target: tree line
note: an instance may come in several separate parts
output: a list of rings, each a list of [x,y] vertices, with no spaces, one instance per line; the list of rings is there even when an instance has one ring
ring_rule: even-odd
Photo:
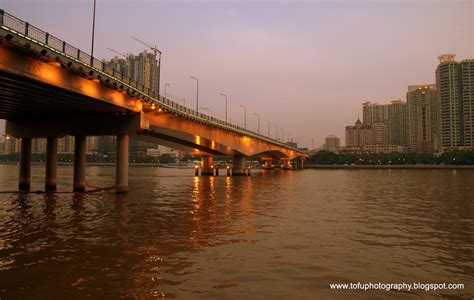
[[[385,154],[379,153],[360,153],[346,152],[336,153],[324,150],[321,150],[310,156],[310,163],[314,164],[329,165],[350,165],[354,164],[361,165],[403,165],[426,164],[444,164],[467,165],[474,165],[474,150],[458,150],[446,152],[439,155],[429,154],[407,153],[394,152]]]

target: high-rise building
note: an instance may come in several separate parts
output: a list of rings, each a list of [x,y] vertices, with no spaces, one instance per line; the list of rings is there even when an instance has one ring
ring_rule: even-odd
[[[157,58],[154,53],[148,53],[147,51],[143,51],[137,56],[131,54],[127,56],[128,72],[128,77],[137,82],[140,88],[143,86],[146,92],[151,96],[158,97],[159,85],[159,68]]]
[[[358,119],[353,126],[346,126],[346,147],[359,147],[369,145],[387,145],[387,126],[384,122],[377,121],[369,125],[363,123]]]
[[[461,84],[462,86],[461,91],[462,105],[463,121],[462,119],[463,127],[463,146],[467,148],[474,149],[474,59],[470,59],[468,60],[463,60],[460,62],[461,70]]]
[[[363,123],[367,125],[373,125],[371,124],[377,121],[386,123],[388,119],[388,105],[380,105],[377,103],[373,103],[369,101],[362,103],[363,109]]]
[[[403,146],[408,145],[408,112],[406,102],[399,100],[393,100],[388,106],[388,116],[387,120],[388,134],[388,143],[392,145],[399,145]]]
[[[114,69],[119,72],[125,76],[126,76],[130,75],[128,74],[129,70],[127,60],[116,56],[109,61],[104,61],[106,70],[109,70]]]
[[[437,108],[437,96],[436,85],[432,84],[426,84],[424,85],[414,85],[408,87],[407,98],[408,111],[409,129],[409,141],[410,151],[420,153],[435,153],[437,146],[437,131],[438,127]]]
[[[33,138],[31,144],[32,142],[32,153],[45,153],[46,151],[46,139],[44,138]]]
[[[323,149],[329,151],[336,152],[340,146],[340,139],[338,136],[332,135],[328,135],[325,139],[325,144],[323,145]]]
[[[157,57],[154,53],[148,53],[146,50],[136,55],[128,54],[125,59],[119,58],[116,56],[109,61],[104,61],[106,69],[114,69],[137,83],[139,88],[144,88],[145,92],[154,97],[158,98],[159,84],[159,69]]]
[[[58,153],[74,153],[74,137],[72,136],[64,136],[66,137],[59,138],[58,141]]]
[[[3,154],[10,154],[19,152],[19,144],[20,140],[16,138],[9,136],[5,136],[4,143]]]
[[[439,119],[438,128],[439,134],[439,146],[441,151],[457,148],[463,146],[462,125],[463,127],[462,112],[461,89],[461,71],[460,64],[454,60],[455,54],[446,54],[438,57],[440,63],[439,64],[436,70],[436,79]]]

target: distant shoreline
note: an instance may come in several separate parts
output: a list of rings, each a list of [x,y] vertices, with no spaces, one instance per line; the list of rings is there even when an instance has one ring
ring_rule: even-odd
[[[429,164],[423,165],[424,164],[408,165],[313,165],[309,164],[304,166],[304,168],[313,169],[474,169],[474,165],[433,165]]]

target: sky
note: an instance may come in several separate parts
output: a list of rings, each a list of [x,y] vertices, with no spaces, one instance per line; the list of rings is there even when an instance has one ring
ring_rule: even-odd
[[[247,109],[247,127],[257,130],[257,112],[261,117],[261,131],[266,133],[270,121],[271,135],[275,137],[275,126],[284,129],[285,138],[289,134],[302,146],[321,146],[327,134],[335,134],[344,139],[344,126],[353,124],[362,111],[361,103],[368,101],[387,103],[395,98],[405,100],[408,85],[434,83],[438,54],[453,53],[460,60],[474,57],[474,0],[411,0],[257,1],[219,1],[97,0],[94,57],[109,59],[115,55],[107,47],[122,53],[138,53],[144,50],[144,46],[131,38],[136,37],[162,50],[161,91],[167,82],[167,96],[178,101],[185,99],[188,106],[195,107],[196,83],[190,76],[198,76],[200,83],[199,103],[201,111],[223,119],[225,106],[222,91],[229,96],[229,119],[243,126],[244,116],[243,104]],[[9,13],[89,53],[91,44],[93,0],[0,0],[0,7]],[[0,124],[1,132],[5,124]]]

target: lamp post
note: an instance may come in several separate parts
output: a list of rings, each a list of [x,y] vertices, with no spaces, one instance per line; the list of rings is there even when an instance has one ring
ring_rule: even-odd
[[[95,24],[96,6],[96,0],[94,0],[93,9],[93,17],[92,34],[91,52],[91,65],[93,65],[94,46],[94,44],[95,28]]]
[[[240,105],[240,108],[241,106],[244,110],[244,129],[246,129],[246,107],[244,105]]]
[[[195,79],[197,84],[196,97],[196,112],[198,112],[199,106],[199,79],[193,76],[191,76],[191,79]]]
[[[227,103],[228,105],[227,100],[227,95],[223,93],[220,94],[220,95],[225,97],[225,121],[227,124]]]
[[[186,107],[186,100],[187,99],[183,98],[183,106]]]
[[[256,115],[258,119],[258,133],[260,133],[260,115],[258,113],[254,113],[254,115]]]
[[[169,83],[165,83],[164,88],[164,95],[165,99],[167,95],[167,86],[171,85]]]
[[[275,124],[274,123],[275,128],[276,138],[275,136],[276,140],[278,140],[278,129],[279,129],[277,125]]]

